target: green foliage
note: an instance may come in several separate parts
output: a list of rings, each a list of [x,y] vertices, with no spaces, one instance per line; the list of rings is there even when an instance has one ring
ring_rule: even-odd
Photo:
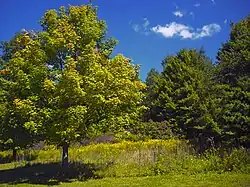
[[[250,15],[248,15],[248,16],[239,22],[235,24],[233,24],[231,29],[230,38],[221,48],[218,53],[217,59],[218,59],[217,65],[217,69],[216,78],[220,83],[228,84],[232,86],[236,86],[239,78],[245,76],[249,77],[250,76],[249,72],[250,66],[249,62],[250,58],[250,53],[249,49],[250,45],[250,35],[249,37],[250,29]]]
[[[202,50],[188,49],[182,49],[175,55],[166,57],[161,64],[163,68],[161,72],[151,69],[146,80],[146,85],[139,80],[139,66],[132,63],[132,60],[121,55],[111,56],[117,43],[115,39],[106,37],[106,22],[98,19],[96,7],[89,5],[62,7],[58,10],[48,10],[40,20],[42,31],[23,31],[15,35],[10,41],[2,42],[0,47],[3,52],[0,58],[0,149],[12,149],[14,156],[19,149],[18,155],[26,155],[27,159],[45,160],[50,161],[60,159],[60,152],[55,149],[49,151],[43,150],[27,155],[22,150],[28,147],[37,141],[44,140],[50,144],[63,146],[63,159],[68,160],[68,146],[77,141],[107,133],[115,134],[115,140],[122,143],[109,145],[100,144],[78,149],[70,149],[70,155],[75,159],[84,160],[93,164],[97,164],[101,169],[99,174],[105,176],[143,176],[167,173],[194,173],[212,171],[224,172],[229,171],[238,171],[249,172],[249,155],[244,150],[238,149],[229,153],[225,152],[222,157],[214,148],[218,148],[222,145],[228,147],[249,147],[250,143],[250,34],[250,15],[238,23],[233,24],[229,41],[222,45],[217,57],[218,61],[215,67]],[[204,152],[209,146],[214,149],[210,152],[206,152],[200,158],[194,155],[189,146],[171,138],[177,137],[186,138],[200,147],[200,152]],[[10,161],[10,152],[0,155],[5,162]],[[137,140],[159,139],[168,141],[153,140],[142,142]],[[122,140],[135,141],[127,142]]]
[[[249,39],[250,29],[250,15],[238,23],[232,25],[232,28],[229,41],[224,44],[218,53],[217,59],[218,59],[216,70],[214,78],[217,84],[214,87],[214,97],[216,109],[217,110],[214,115],[215,120],[217,121],[223,130],[222,139],[228,146],[234,146],[238,147],[240,146],[249,147],[250,143],[250,117],[249,119],[250,113],[250,65],[249,61],[250,57],[250,44]]]
[[[98,19],[96,13],[96,9],[89,5],[76,7],[62,8],[58,11],[52,10],[46,12],[41,22],[44,30],[40,35],[45,42],[44,47],[49,60],[49,65],[51,66],[50,73],[53,77],[48,77],[45,81],[44,89],[47,99],[47,103],[43,110],[48,118],[43,121],[44,127],[50,141],[60,144],[67,143],[88,137],[95,136],[110,131],[121,131],[132,123],[144,108],[139,105],[143,96],[142,90],[146,87],[138,80],[137,70],[136,66],[130,63],[130,60],[120,55],[110,58],[109,57],[116,43],[115,39],[105,39],[106,27],[104,21]]]
[[[21,148],[24,148],[33,143],[36,139],[36,133],[26,128],[27,124],[34,124],[34,118],[36,118],[37,112],[37,108],[36,103],[41,90],[43,78],[46,76],[46,68],[41,64],[46,58],[44,53],[40,48],[40,44],[37,37],[31,34],[33,33],[31,32],[24,31],[18,34],[9,42],[7,48],[5,45],[4,50],[3,59],[7,60],[2,66],[0,72],[0,92],[1,96],[0,105],[0,138],[1,148],[10,148],[14,150]]]
[[[131,63],[131,60],[120,54],[110,58],[117,41],[112,38],[106,38],[106,22],[97,18],[97,9],[90,5],[72,6],[66,8],[62,7],[58,10],[49,10],[45,13],[40,22],[43,29],[39,32],[27,31],[18,34],[11,40],[2,44],[3,54],[1,58],[0,81],[0,93],[1,97],[0,108],[0,136],[1,144],[5,145],[9,144],[14,148],[18,147],[23,148],[40,139],[44,139],[48,142],[59,145],[67,145],[78,140],[108,132],[120,132],[125,130],[138,119],[145,107],[141,105],[145,85],[138,79],[138,66]]]
[[[150,113],[155,116],[160,116],[161,120],[166,120],[174,133],[178,135],[193,139],[200,133],[208,134],[210,136],[219,134],[220,130],[210,114],[212,102],[209,92],[209,85],[211,85],[211,78],[213,67],[209,59],[205,56],[204,51],[188,50],[182,50],[175,56],[170,56],[165,59],[162,64],[163,66],[163,70],[160,75],[153,70],[152,70],[148,76],[147,81],[150,86],[148,87],[149,96],[151,99],[151,108]],[[152,120],[157,118],[151,116]]]
[[[200,151],[202,152],[208,147],[207,141],[212,138],[214,146],[218,147],[222,145],[229,147],[241,147],[239,146],[249,147],[250,133],[250,113],[249,96],[250,88],[250,68],[249,64],[250,54],[249,31],[250,15],[238,23],[232,25],[232,29],[229,41],[225,43],[219,51],[217,57],[218,61],[215,67],[206,56],[204,50],[181,50],[174,56],[167,57],[162,61],[163,69],[160,73],[153,69],[150,71],[146,80],[147,87],[144,103],[149,109],[144,115],[143,120],[146,121],[150,120],[157,121],[167,121],[173,132],[178,136],[185,137],[200,145]]]
[[[157,101],[157,100],[159,96],[159,88],[161,77],[159,72],[154,69],[151,69],[148,74],[146,79],[146,83],[147,87],[145,90],[146,95],[144,101],[143,99],[143,104],[148,107],[148,108],[147,112],[146,110],[143,116],[143,121],[147,121],[151,119],[151,120],[155,121],[160,122],[164,120],[164,116],[162,115],[163,109],[162,107],[158,106]]]
[[[159,122],[155,122],[151,120],[148,122],[138,122],[136,125],[135,124],[131,130],[131,134],[135,136],[135,138],[133,139],[140,140],[155,139],[159,139],[166,140],[174,138],[175,136],[170,127],[169,123],[165,122],[167,121]]]
[[[229,152],[217,150],[207,150],[205,154],[205,158],[209,160],[209,164],[207,167],[208,170],[222,172],[232,171],[249,173],[250,171],[249,162],[250,164],[250,156],[248,152],[246,150],[242,149],[234,149]]]

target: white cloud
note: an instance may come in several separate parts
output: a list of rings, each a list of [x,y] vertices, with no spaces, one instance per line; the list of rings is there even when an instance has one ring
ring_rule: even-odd
[[[172,13],[177,17],[183,17],[184,15],[184,13],[180,11],[176,11]]]
[[[146,18],[142,19],[144,20],[144,22],[142,26],[145,28],[143,29],[146,29],[150,23],[148,19]]]
[[[158,26],[152,28],[152,30],[153,32],[162,34],[164,37],[169,38],[174,37],[176,35],[180,35],[178,36],[185,35],[184,38],[188,38],[186,37],[190,36],[189,27],[185,25],[176,23],[177,22],[173,22],[169,24],[166,24],[166,26],[162,26],[158,25]]]
[[[135,32],[139,32],[140,30],[140,25],[136,24],[134,24],[133,23],[132,28]]]
[[[214,23],[212,24],[211,24],[203,26],[201,30],[199,29],[197,29],[201,31],[196,33],[196,38],[200,38],[208,36],[212,36],[214,34],[218,32],[220,32],[221,28],[220,25]]]
[[[195,7],[199,7],[200,5],[200,3],[198,3],[194,4]]]
[[[211,1],[215,6],[215,3],[216,5],[215,0],[211,0]]]
[[[130,25],[132,25],[132,29],[136,32],[147,36],[151,33],[151,30],[147,27],[150,25],[150,21],[145,17],[144,19],[143,17],[143,23],[137,24],[132,24],[132,21],[129,22]]]
[[[186,25],[177,23],[176,22],[172,22],[169,24],[167,24],[164,26],[159,25],[155,27],[151,28],[152,31],[160,34],[167,38],[171,38],[177,36],[182,38],[183,39],[197,39],[209,36],[211,36],[216,33],[219,32],[220,32],[221,28],[220,25],[213,23],[214,24],[205,25],[200,29],[193,29],[193,28]]]
[[[193,33],[188,30],[189,29],[183,29],[185,30],[181,30],[179,34],[183,39],[188,39],[191,38],[189,39],[193,38]]]
[[[227,24],[228,22],[228,20],[226,18],[224,21],[224,24]]]

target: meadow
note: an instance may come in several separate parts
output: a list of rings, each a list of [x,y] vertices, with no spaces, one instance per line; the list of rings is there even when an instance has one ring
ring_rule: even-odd
[[[250,41],[250,14],[236,23],[230,22],[230,33],[226,42],[224,37],[218,36],[224,44],[215,47],[217,54],[216,58],[210,56],[210,43],[207,51],[198,43],[194,45],[194,40],[226,30],[214,22],[200,24],[198,29],[188,24],[174,22],[164,25],[153,23],[156,27],[145,29],[150,24],[146,17],[140,31],[151,31],[148,39],[157,31],[167,38],[192,40],[192,49],[187,45],[176,48],[175,41],[168,42],[170,51],[161,52],[160,45],[152,48],[153,56],[160,51],[158,59],[164,57],[157,65],[144,67],[140,73],[140,62],[132,60],[141,59],[147,64],[155,61],[145,56],[145,51],[140,48],[132,53],[115,49],[118,43],[111,33],[106,24],[109,20],[102,20],[99,16],[98,9],[90,0],[89,3],[77,6],[62,6],[58,9],[47,9],[39,21],[40,28],[31,25],[27,28],[37,28],[37,30],[27,30],[23,28],[18,32],[1,29],[8,33],[15,33],[12,38],[0,42],[0,186],[44,186],[48,185],[61,186],[206,186],[250,186]],[[93,142],[83,143],[103,135],[111,135],[115,140],[108,143]],[[124,35],[130,46],[137,41]],[[147,73],[147,77],[142,78],[141,73]],[[194,11],[187,14],[192,15],[194,20]],[[121,29],[122,24],[115,22]],[[136,25],[130,21],[132,28]],[[122,33],[126,33],[126,29],[122,29]],[[151,43],[142,47],[150,47]],[[48,4],[47,8],[55,7]],[[25,7],[31,3],[24,3]],[[122,53],[131,55],[126,57]],[[214,7],[216,2],[212,0]],[[150,54],[152,50],[146,50]],[[111,13],[115,12],[113,7]],[[144,71],[151,68],[148,72]]]
[[[39,186],[48,185],[71,186],[250,186],[250,156],[248,152],[243,149],[234,149],[229,152],[227,151],[211,149],[202,155],[198,155],[188,142],[176,139],[170,140],[150,140],[141,142],[123,141],[116,143],[109,144],[105,143],[97,144],[92,144],[85,146],[72,146],[69,151],[70,164],[67,171],[63,170],[60,163],[61,153],[56,147],[50,146],[46,146],[42,149],[34,150],[27,150],[19,151],[18,157],[19,161],[10,163],[11,151],[5,151],[0,153],[1,162],[0,167],[0,186],[16,185],[19,186],[30,186],[34,185]]]

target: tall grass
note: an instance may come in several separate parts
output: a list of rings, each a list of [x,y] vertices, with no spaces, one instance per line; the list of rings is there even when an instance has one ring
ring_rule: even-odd
[[[78,163],[90,164],[95,166],[95,174],[104,177],[118,177],[141,176],[147,176],[170,173],[171,174],[177,174],[186,173],[190,174],[201,173],[206,173],[211,171],[215,171],[220,173],[224,172],[233,171],[237,172],[250,173],[250,155],[243,149],[236,149],[230,152],[231,153],[225,152],[222,153],[216,150],[207,151],[204,155],[198,155],[193,151],[192,146],[189,145],[188,142],[176,139],[170,140],[153,140],[137,142],[123,141],[119,143],[109,144],[101,143],[103,144],[92,144],[87,146],[71,147],[69,151],[69,160],[76,168]],[[61,158],[61,152],[53,146],[48,149],[43,150],[31,150],[28,152],[23,151],[18,154],[28,154],[29,158],[33,158],[33,160],[29,162],[30,164],[37,163],[42,163],[59,162]],[[4,158],[11,153],[9,152],[0,152],[0,158]]]

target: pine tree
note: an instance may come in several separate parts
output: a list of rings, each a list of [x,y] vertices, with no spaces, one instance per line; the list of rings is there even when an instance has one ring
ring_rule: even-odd
[[[215,79],[217,83],[215,87],[216,98],[217,104],[217,109],[216,120],[220,125],[223,130],[223,135],[222,137],[223,141],[231,146],[242,146],[249,147],[250,143],[250,15],[238,23],[232,25],[230,37],[229,41],[226,42],[219,51],[217,58],[218,60],[215,75]]]

